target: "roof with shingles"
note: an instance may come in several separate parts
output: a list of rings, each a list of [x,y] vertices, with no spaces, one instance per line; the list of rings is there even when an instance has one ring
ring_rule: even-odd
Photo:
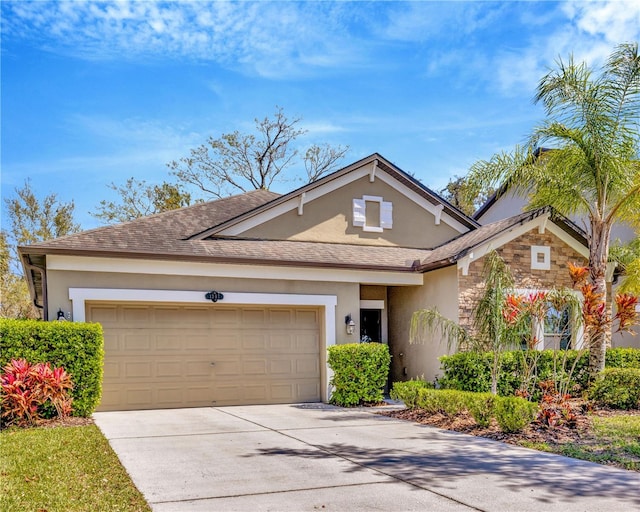
[[[548,213],[552,221],[556,222],[560,227],[586,246],[586,239],[584,233],[574,224],[548,207],[529,211],[482,226],[477,229],[461,235],[454,239],[432,250],[419,266],[419,270],[427,270],[440,267],[447,263],[452,264],[474,248],[487,242],[512,228],[530,221],[540,216]]]
[[[202,203],[141,218],[125,223],[97,228],[24,247],[29,253],[39,249],[50,250],[107,251],[157,252],[176,253],[181,252],[179,241],[185,240],[192,234],[222,223],[278,198],[280,195],[263,189],[245,193],[213,201]]]
[[[517,225],[528,221],[551,210],[543,209],[524,213],[477,228],[433,249],[329,243],[305,241],[250,239],[237,237],[192,239],[191,235],[227,221],[277,199],[280,195],[264,190],[260,190],[147,217],[121,224],[99,228],[20,248],[21,254],[34,256],[52,254],[216,262],[264,265],[288,265],[401,271],[425,271],[453,264],[468,251]],[[579,234],[573,233],[574,237],[579,238]]]
[[[89,256],[100,256],[242,263],[255,264],[292,264],[304,266],[312,265],[334,267],[409,270],[429,253],[425,250],[386,246],[376,246],[276,240],[262,240],[235,238],[215,238],[204,240],[187,239],[193,234],[219,224],[276,199],[280,195],[264,190],[258,190],[239,195],[150,216],[121,224],[103,227],[20,248],[22,254],[69,254]]]

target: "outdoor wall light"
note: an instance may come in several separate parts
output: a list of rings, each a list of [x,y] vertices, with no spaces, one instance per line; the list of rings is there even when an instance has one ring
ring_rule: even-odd
[[[345,318],[346,331],[348,335],[353,335],[355,331],[355,325],[356,325],[352,318],[351,314],[347,314]]]

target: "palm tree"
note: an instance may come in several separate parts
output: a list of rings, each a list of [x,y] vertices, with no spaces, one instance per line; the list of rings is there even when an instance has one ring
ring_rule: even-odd
[[[483,187],[502,185],[527,197],[531,208],[550,205],[566,216],[584,216],[587,220],[590,280],[596,291],[606,298],[606,273],[611,228],[617,221],[638,219],[640,215],[640,57],[637,43],[619,44],[596,76],[586,63],[576,63],[571,56],[567,64],[562,61],[539,82],[534,102],[543,104],[547,119],[534,130],[526,146],[509,153],[496,154],[491,160],[478,162],[471,169],[470,180]],[[604,369],[606,342],[606,333],[594,331],[588,339],[590,351],[590,373],[593,379]],[[548,145],[552,150],[542,151],[537,149]]]

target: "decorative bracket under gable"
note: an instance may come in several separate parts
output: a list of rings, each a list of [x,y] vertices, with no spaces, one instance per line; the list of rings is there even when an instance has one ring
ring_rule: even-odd
[[[439,204],[439,205],[434,206],[435,225],[440,225],[442,213],[444,209],[444,205],[443,204]]]
[[[473,252],[472,252],[458,261],[458,266],[462,271],[462,275],[464,276],[468,276],[469,267],[474,257]]]
[[[538,226],[538,233],[541,234],[545,234],[547,223],[547,222],[549,218],[548,216],[545,216],[541,221],[539,225]]]
[[[373,161],[373,162],[371,170],[369,174],[369,180],[372,184],[374,182],[375,178],[375,174],[377,169],[378,161],[377,159]]]
[[[306,195],[306,193],[304,192],[300,194],[298,201],[298,216],[302,216],[303,214],[303,206],[305,201]]]

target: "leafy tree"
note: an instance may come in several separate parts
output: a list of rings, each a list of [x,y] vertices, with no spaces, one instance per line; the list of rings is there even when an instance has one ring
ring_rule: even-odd
[[[16,274],[12,271],[11,254],[10,248],[5,231],[0,231],[0,318],[36,318],[36,312],[31,302],[26,280],[21,276]]]
[[[550,205],[566,216],[583,215],[588,219],[589,263],[590,280],[598,294],[606,297],[605,273],[608,259],[611,227],[619,220],[636,219],[640,216],[640,140],[638,127],[640,119],[640,57],[637,43],[618,45],[597,75],[586,63],[576,63],[571,56],[568,62],[559,61],[556,67],[540,80],[535,101],[544,105],[546,120],[534,130],[525,148],[516,148],[513,152],[497,154],[488,161],[479,161],[472,168],[468,179],[482,189],[505,183],[514,191],[528,197],[530,208]],[[593,331],[588,338],[591,377],[596,378],[604,368],[606,343],[606,333]],[[534,159],[535,149],[548,144],[553,148]]]
[[[69,203],[60,203],[56,194],[50,194],[41,201],[36,197],[29,180],[25,180],[24,187],[15,189],[16,197],[4,199],[11,225],[10,235],[11,241],[18,245],[25,245],[55,238],[80,231],[80,226],[74,221],[73,214],[75,206],[73,200]]]
[[[288,119],[281,108],[277,108],[273,118],[255,119],[255,133],[245,134],[236,131],[222,135],[216,139],[212,137],[204,144],[190,151],[190,156],[168,163],[172,174],[182,182],[194,185],[210,196],[219,198],[229,194],[259,189],[270,189],[275,179],[282,179],[286,170],[299,161],[299,151],[294,145],[297,138],[307,132],[299,127],[300,118]],[[348,147],[326,145],[312,145],[302,157],[309,182],[316,180],[324,174],[334,169],[338,161],[348,152]]]
[[[15,189],[15,197],[4,199],[11,226],[9,233],[3,231],[0,238],[0,273],[2,293],[0,312],[1,317],[22,318],[33,318],[37,317],[29,295],[26,281],[20,273],[21,267],[17,257],[17,246],[30,244],[62,236],[80,231],[80,226],[73,220],[74,203],[60,203],[55,194],[50,194],[40,201],[36,196],[28,179],[23,187]]]
[[[120,195],[118,202],[102,200],[99,205],[96,212],[90,214],[109,223],[117,223],[129,221],[141,217],[180,208],[191,204],[191,195],[183,189],[182,185],[164,182],[160,185],[148,185],[145,180],[137,180],[131,176],[122,187],[112,183],[108,187]]]
[[[334,147],[327,144],[321,145],[313,145],[307,149],[304,158],[304,164],[307,177],[307,182],[311,183],[317,180],[335,168],[336,163],[346,154],[349,148],[340,146]]]
[[[446,200],[466,214],[470,216],[480,207],[484,204],[487,200],[496,190],[492,187],[482,189],[469,181],[468,177],[464,177],[454,176],[444,188],[438,192]]]

